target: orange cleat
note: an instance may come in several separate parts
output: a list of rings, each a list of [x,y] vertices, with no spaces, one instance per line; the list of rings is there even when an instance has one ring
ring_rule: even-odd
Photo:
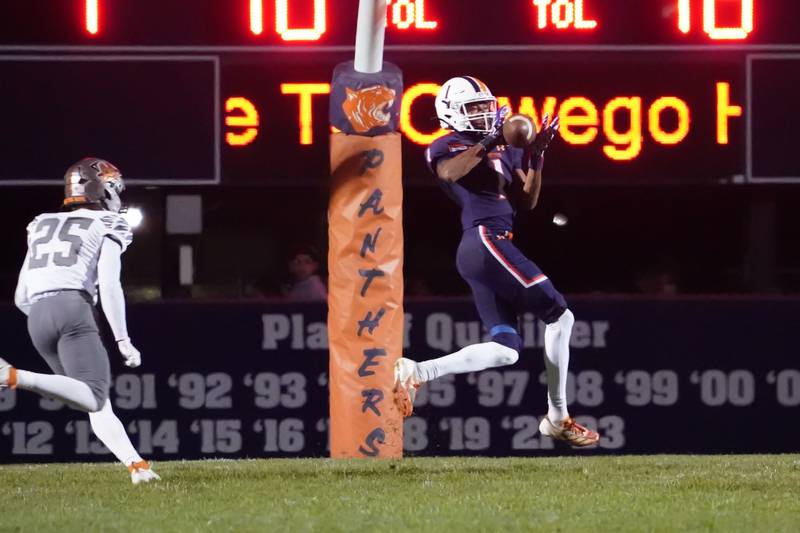
[[[420,386],[415,374],[416,363],[410,359],[404,358],[399,358],[395,364],[394,369],[395,382],[394,391],[395,404],[403,417],[407,417],[411,415],[413,411],[413,406],[417,391]]]
[[[595,445],[599,442],[600,434],[579,424],[571,417],[564,420],[557,426],[552,423],[548,417],[544,417],[540,423],[539,430],[542,435],[548,436],[554,439],[564,441],[575,447],[585,447]]]
[[[132,482],[135,486],[141,483],[148,483],[162,478],[152,470],[149,463],[143,460],[144,461],[135,462],[127,466],[130,473]]]
[[[12,366],[6,361],[0,357],[0,390],[7,388],[11,388],[12,389],[16,387],[17,380],[16,375],[16,369]]]

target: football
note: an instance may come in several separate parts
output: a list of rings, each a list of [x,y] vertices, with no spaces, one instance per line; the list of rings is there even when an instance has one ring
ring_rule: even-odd
[[[532,119],[526,115],[520,114],[515,114],[508,117],[504,122],[502,132],[504,138],[509,145],[520,148],[524,148],[530,145],[534,141],[537,132],[536,127]]]

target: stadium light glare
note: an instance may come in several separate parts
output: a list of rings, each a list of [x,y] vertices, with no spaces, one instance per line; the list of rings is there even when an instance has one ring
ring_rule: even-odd
[[[127,211],[123,213],[123,216],[130,226],[134,229],[140,227],[143,222],[144,217],[143,212],[140,208],[136,207],[130,207]]]

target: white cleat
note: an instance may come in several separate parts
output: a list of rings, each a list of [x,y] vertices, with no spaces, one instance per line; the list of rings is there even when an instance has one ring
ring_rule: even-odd
[[[135,462],[128,466],[129,471],[131,476],[131,480],[134,485],[137,485],[141,483],[148,483],[152,481],[161,480],[160,476],[151,469],[150,464],[146,461],[139,462]]]
[[[15,385],[15,376],[12,376],[12,371],[16,370],[8,363],[8,362],[1,358],[0,359],[0,390],[8,388],[13,388]]]
[[[394,368],[395,386],[394,385],[395,402],[402,416],[407,417],[412,414],[416,393],[420,386],[416,376],[416,362],[406,358],[401,358],[396,361]]]
[[[585,447],[594,445],[598,443],[600,437],[598,433],[579,424],[571,417],[564,420],[558,425],[552,423],[548,417],[544,417],[540,423],[539,430],[541,434],[552,438],[566,442],[575,447]]]

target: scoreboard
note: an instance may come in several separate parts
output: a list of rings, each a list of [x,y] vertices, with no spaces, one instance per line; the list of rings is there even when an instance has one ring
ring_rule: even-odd
[[[795,25],[800,9],[793,0],[507,0],[491,3],[480,0],[388,0],[386,21],[389,43],[426,45],[520,45],[550,43],[563,44],[703,44],[714,42],[761,44],[800,43],[800,36]],[[8,24],[3,36],[3,42],[25,44],[180,45],[204,46],[309,44],[349,46],[354,42],[357,0],[138,0],[5,0],[0,7],[0,14]]]
[[[401,127],[404,139],[404,175],[407,183],[431,183],[423,159],[423,147],[442,133],[435,118],[432,98],[447,78],[470,73],[486,82],[503,103],[538,120],[546,113],[561,115],[563,140],[555,145],[547,166],[548,182],[568,184],[709,184],[739,182],[790,182],[800,179],[800,164],[785,147],[800,144],[800,109],[794,89],[800,82],[800,34],[794,25],[800,14],[800,4],[791,0],[504,0],[493,5],[479,0],[388,0],[386,58],[404,69]],[[358,0],[61,0],[7,0],[0,5],[0,151],[4,156],[0,185],[57,184],[64,169],[76,159],[90,153],[113,160],[135,184],[324,184],[328,175],[328,98],[332,68],[351,57]]]

